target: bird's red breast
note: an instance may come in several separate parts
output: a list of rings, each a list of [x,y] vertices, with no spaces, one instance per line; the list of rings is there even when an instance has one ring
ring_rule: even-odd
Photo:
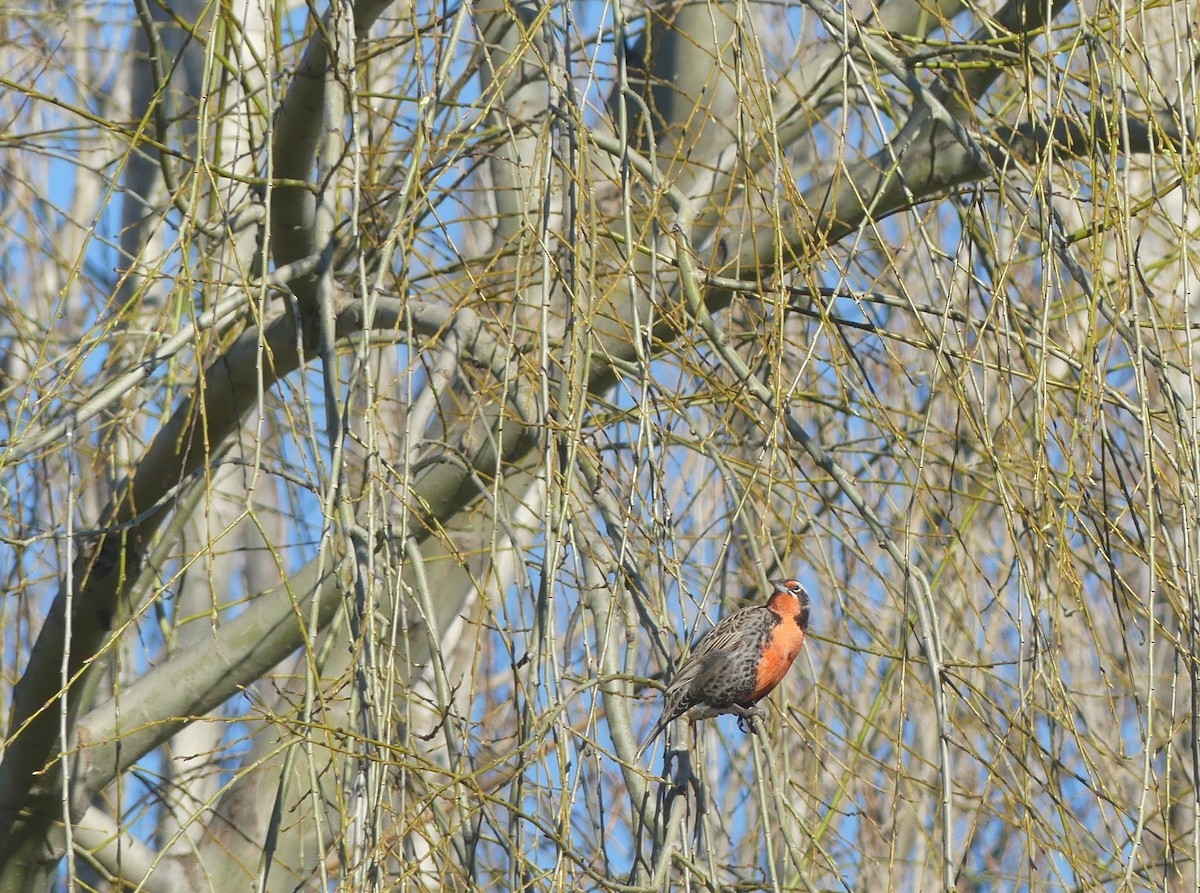
[[[757,670],[755,686],[751,698],[758,701],[776,687],[784,677],[799,653],[804,641],[807,622],[808,607],[789,591],[780,591],[778,588],[766,605],[779,619],[764,644]]]

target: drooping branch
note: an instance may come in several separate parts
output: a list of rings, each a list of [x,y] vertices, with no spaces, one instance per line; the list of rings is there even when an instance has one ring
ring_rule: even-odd
[[[711,246],[698,246],[702,256],[712,258],[712,274],[739,277],[769,276],[791,261],[801,265],[869,220],[880,219],[989,174],[994,159],[980,138],[967,131],[964,122],[974,114],[979,102],[1005,70],[996,64],[970,67],[956,77],[927,88],[908,73],[903,64],[874,38],[857,30],[847,30],[845,40],[855,40],[885,68],[903,77],[914,93],[915,104],[905,125],[872,157],[850,165],[838,165],[827,180],[805,189],[778,233],[766,226],[748,234],[738,232],[723,234]],[[1061,0],[1048,5],[1031,0],[1010,0],[988,25],[980,27],[971,43],[981,43],[995,34],[995,25],[1013,35],[1014,51],[1032,40],[1066,4]],[[830,26],[837,27],[838,18],[826,0],[810,0]],[[707,300],[710,309],[729,297],[718,291]],[[784,244],[788,257],[778,257],[778,243]]]
[[[37,850],[56,814],[61,765],[53,757],[64,749],[58,741],[60,698],[58,680],[70,622],[70,675],[74,681],[66,695],[69,715],[77,716],[82,682],[96,658],[117,641],[131,584],[136,580],[146,549],[193,476],[219,458],[264,389],[272,388],[309,358],[298,351],[299,338],[294,315],[287,312],[262,330],[250,327],[214,362],[160,431],[108,510],[100,533],[76,562],[74,591],[58,593],[14,692],[10,740],[0,764],[0,865],[13,865]],[[377,299],[372,319],[376,331],[399,332],[402,325],[411,325],[418,333],[433,337],[455,322],[450,312],[415,301]],[[336,331],[340,338],[363,334],[364,315],[361,301],[347,301],[337,314]],[[464,324],[461,337],[468,356],[476,349],[489,368],[500,353],[479,329],[477,319],[474,328]],[[299,627],[291,633],[284,655],[302,644]],[[446,498],[438,503],[448,514],[465,495],[458,502]],[[413,513],[416,525],[432,523],[426,513]],[[282,624],[287,617],[277,614],[266,623]],[[233,695],[241,682],[226,690],[225,698]]]

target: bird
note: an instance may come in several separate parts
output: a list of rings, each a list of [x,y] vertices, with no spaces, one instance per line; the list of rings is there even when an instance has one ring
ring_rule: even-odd
[[[739,725],[766,715],[757,703],[772,691],[785,676],[802,647],[808,627],[810,599],[805,589],[797,580],[770,580],[773,592],[766,604],[745,608],[723,618],[702,639],[672,679],[665,692],[663,713],[636,753],[639,758],[651,743],[675,719],[697,706],[708,707],[707,716],[728,713],[739,715]]]

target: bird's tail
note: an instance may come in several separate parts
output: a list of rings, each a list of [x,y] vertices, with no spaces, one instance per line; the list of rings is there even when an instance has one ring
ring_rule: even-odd
[[[672,718],[669,712],[664,711],[663,715],[657,722],[648,735],[643,741],[636,752],[635,759],[640,759],[649,746],[666,728]]]

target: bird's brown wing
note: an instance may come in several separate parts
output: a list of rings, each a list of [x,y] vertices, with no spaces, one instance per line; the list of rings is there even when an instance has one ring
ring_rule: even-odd
[[[694,676],[693,691],[711,693],[719,687],[719,683],[728,677],[737,655],[730,651],[722,650],[703,656],[697,663],[697,671]]]
[[[725,652],[738,649],[755,641],[770,626],[773,616],[770,610],[762,605],[743,609],[724,618],[705,636],[697,646],[689,660],[716,652]]]
[[[653,740],[677,717],[695,704],[694,692],[708,681],[725,674],[732,656],[745,647],[756,643],[756,639],[769,629],[775,618],[765,606],[747,608],[725,617],[705,635],[672,679],[664,695],[664,709],[660,718],[638,749],[637,756],[641,755]]]
[[[755,642],[772,620],[770,611],[766,607],[758,606],[743,609],[725,617],[703,637],[669,685],[666,694],[668,709],[677,708],[693,690],[693,683],[702,677],[709,680],[727,664],[728,656]]]

